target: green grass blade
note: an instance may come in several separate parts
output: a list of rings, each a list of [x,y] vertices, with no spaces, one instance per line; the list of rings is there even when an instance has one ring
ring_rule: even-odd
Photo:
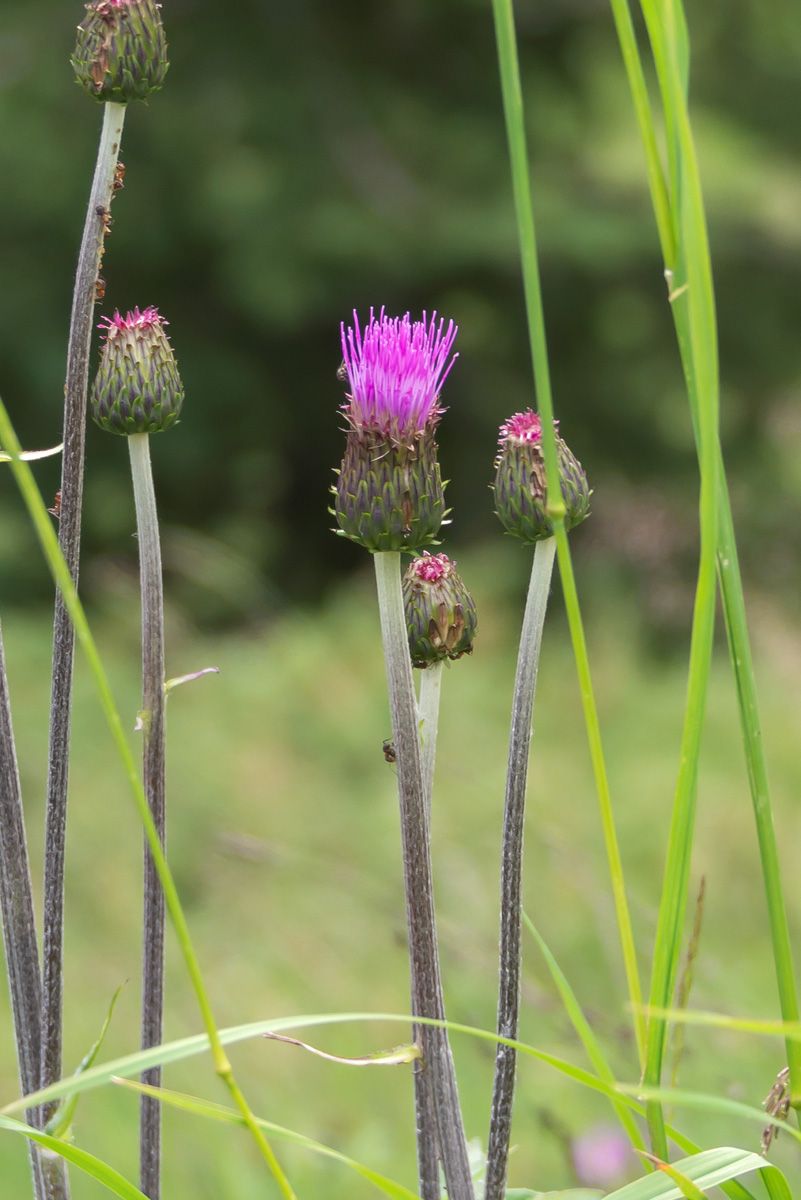
[[[619,1085],[619,1090],[646,1100],[652,1100],[729,1116],[743,1118],[757,1123],[762,1127],[770,1125],[779,1130],[787,1132],[792,1139],[801,1144],[801,1132],[795,1127],[759,1107],[751,1105],[722,1096],[670,1088],[656,1088],[638,1085],[627,1086]]]
[[[39,1131],[9,1117],[0,1116],[0,1129],[23,1136],[62,1158],[101,1184],[108,1190],[124,1200],[147,1200],[143,1193],[112,1167],[88,1152],[81,1149],[73,1144]]]
[[[773,1200],[792,1200],[792,1195],[782,1172],[756,1153],[736,1148],[720,1147],[693,1155],[674,1164],[674,1169],[702,1191],[721,1186],[744,1175],[759,1171]],[[638,1180],[607,1195],[606,1200],[681,1200],[683,1193],[680,1186],[662,1174],[658,1173]]]
[[[673,304],[685,308],[693,370],[687,379],[694,392],[699,445],[700,487],[700,555],[693,619],[686,704],[681,749],[654,952],[650,998],[651,1006],[668,1006],[676,985],[685,919],[695,819],[698,765],[712,653],[715,617],[718,510],[718,386],[717,331],[710,255],[700,178],[685,97],[687,47],[681,25],[674,20],[671,2],[658,8],[651,0],[642,1],[660,80],[673,149],[670,196],[679,255],[673,277]],[[664,1023],[654,1018],[649,1024],[645,1081],[657,1085],[662,1073],[666,1032]],[[662,1158],[668,1157],[662,1109],[653,1102],[648,1109],[654,1151]]]
[[[360,1162],[327,1145],[310,1138],[298,1132],[257,1117],[258,1124],[275,1138],[295,1144],[313,1153],[339,1162],[364,1178],[393,1200],[419,1200],[418,1194]],[[198,1097],[161,1088],[152,1087],[127,1080],[120,1080],[121,1085],[140,1094],[151,1096],[161,1103],[201,1117],[229,1124],[243,1124],[242,1117],[236,1110]]]
[[[536,394],[543,425],[543,451],[547,481],[559,479],[553,417],[553,405],[530,178],[523,103],[512,0],[493,0],[493,7],[507,137]],[[637,1011],[642,991],[622,866],[583,625],[567,535],[565,531],[560,489],[548,487],[549,512],[552,518],[560,572],[579,685],[609,867],[629,997],[634,1010],[635,1035],[642,1066],[645,1050],[645,1022]]]
[[[772,809],[772,805],[739,561],[722,454],[718,446],[718,474],[720,498],[718,541],[718,574],[731,659],[735,677],[744,746],[766,895],[781,1011],[785,1022],[797,1022],[801,1015]],[[670,203],[659,156],[655,126],[627,0],[610,0],[633,103],[645,151],[652,202],[666,271],[675,271],[676,253]],[[682,361],[687,378],[696,439],[698,434],[685,307],[674,304],[672,309]],[[788,1041],[787,1052],[794,1101],[801,1099],[801,1046]]]
[[[801,1023],[769,1019],[735,1017],[730,1015],[702,1010],[666,1008],[662,1009],[655,1008],[646,1010],[657,1017],[671,1022],[711,1027],[762,1035],[783,1037],[790,1042],[801,1044]]]
[[[529,917],[524,911],[523,920],[531,935],[537,943],[562,1001],[566,1013],[577,1034],[598,1077],[614,1088],[615,1077],[599,1041],[587,1019],[573,989],[549,948]],[[628,1108],[610,1097],[616,1116],[635,1149],[645,1150],[645,1143],[636,1122]]]
[[[208,1035],[201,1034],[142,1051],[105,1063],[6,1105],[0,1113],[12,1113],[77,1092],[86,1091],[110,1084],[116,1077],[127,1078],[139,1075],[145,1068],[159,1064],[165,1065],[209,1052]],[[494,1044],[502,1041],[523,1055],[550,1067],[580,1085],[600,1093],[610,1099],[622,1100],[635,1115],[644,1116],[644,1106],[627,1094],[621,1085],[612,1085],[580,1067],[523,1042],[500,1038],[495,1032],[453,1022],[441,1022],[449,1031]],[[316,1014],[277,1018],[221,1029],[218,1034],[223,1045],[231,1045],[258,1037],[268,1032],[364,1022],[411,1023],[412,1017],[407,1013],[350,1012],[331,1014]],[[680,1149],[689,1154],[698,1153],[698,1146],[674,1128],[667,1127],[668,1136]],[[740,1184],[732,1183],[723,1188],[732,1200],[755,1200]]]

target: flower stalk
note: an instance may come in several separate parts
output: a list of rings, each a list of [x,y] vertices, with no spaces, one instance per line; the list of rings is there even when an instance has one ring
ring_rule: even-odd
[[[402,844],[411,973],[413,1014],[438,1020],[445,1020],[433,899],[433,887],[426,802],[419,744],[418,721],[401,586],[400,555],[398,551],[374,553],[378,598],[395,748],[397,757]],[[473,1200],[473,1188],[453,1061],[446,1029],[424,1025],[415,1028],[415,1037],[421,1044],[425,1072],[430,1078],[436,1121],[436,1130],[449,1200]],[[433,1139],[436,1131],[427,1129],[428,1139]]]
[[[444,659],[431,663],[421,675],[419,691],[418,711],[421,764],[427,818],[430,824],[431,817],[434,780],[442,683],[445,666]]]
[[[140,716],[143,739],[143,780],[148,803],[162,847],[166,840],[166,752],[166,713],[163,587],[159,530],[148,433],[139,433],[128,436],[128,444],[135,501],[140,567],[142,671],[142,705]],[[141,1045],[143,1049],[160,1044],[162,1037],[164,997],[164,951],[165,917],[164,899],[152,855],[145,839],[144,854],[144,882]],[[142,1095],[140,1103],[140,1187],[151,1200],[158,1200],[160,1192],[160,1157],[161,1125],[160,1104],[151,1096]],[[160,1087],[161,1067],[154,1067],[143,1073],[142,1082],[153,1087]]]
[[[41,1049],[41,975],[21,789],[11,715],[9,691],[4,657],[2,633],[0,628],[0,904],[5,958],[14,1027],[20,1086],[23,1094],[37,1090],[39,1077]],[[40,1153],[30,1144],[30,1154],[35,1196],[40,1200],[47,1197]],[[28,1111],[28,1124],[37,1125],[36,1114]],[[61,1163],[61,1175],[66,1176]]]
[[[124,104],[106,102],[94,176],[83,231],[74,286],[67,355],[59,532],[59,544],[74,584],[78,582],[85,447],[88,368],[97,279],[105,240],[126,108]],[[55,603],[48,764],[44,868],[41,1087],[59,1080],[62,1072],[64,874],[74,643],[74,632],[62,594],[57,591]],[[45,1121],[53,1114],[46,1110]]]
[[[522,900],[521,892],[526,790],[534,704],[543,629],[555,557],[555,540],[551,537],[536,543],[521,635],[514,686],[506,784],[501,864],[501,903],[497,1032],[502,1037],[516,1041],[519,1027]],[[516,1052],[511,1046],[499,1043],[497,1047],[489,1133],[485,1193],[486,1200],[502,1200],[505,1189],[516,1075]]]

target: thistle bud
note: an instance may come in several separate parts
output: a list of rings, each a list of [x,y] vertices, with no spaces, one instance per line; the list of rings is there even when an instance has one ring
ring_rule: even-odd
[[[542,430],[539,416],[530,409],[514,415],[501,426],[494,489],[496,513],[507,532],[530,544],[553,535],[553,526],[547,511],[545,468],[541,440]],[[557,432],[557,458],[562,498],[566,508],[565,527],[569,530],[583,521],[589,515],[590,491],[585,471]]]
[[[339,532],[371,551],[419,551],[434,542],[447,515],[434,435],[441,412],[439,394],[456,356],[451,354],[457,327],[435,318],[412,322],[408,313],[402,318],[387,318],[383,308],[377,320],[372,312],[363,333],[354,312],[354,327],[341,327],[344,368],[350,391],[342,410],[347,424],[345,453],[333,491]]]
[[[456,564],[443,553],[435,555],[425,553],[410,563],[403,580],[403,595],[411,658],[414,667],[423,668],[447,658],[453,660],[472,652],[472,645],[477,629],[477,615],[473,600],[456,569]]]
[[[122,435],[158,432],[169,428],[178,421],[184,398],[184,390],[173,352],[164,328],[167,323],[154,306],[141,311],[137,308],[123,316],[116,310],[112,318],[104,318],[100,326],[104,334],[100,363],[91,394],[91,411],[95,422],[107,431]]]
[[[71,61],[78,83],[91,95],[104,102],[126,103],[135,99],[143,100],[162,86],[168,67],[166,40],[160,13],[160,5],[154,0],[90,0],[86,5],[86,16],[79,26],[76,47]]]

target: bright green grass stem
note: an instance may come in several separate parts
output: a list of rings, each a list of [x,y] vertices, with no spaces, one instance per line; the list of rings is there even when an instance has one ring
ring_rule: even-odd
[[[31,469],[20,457],[21,448],[4,404],[0,401],[0,442],[11,455],[11,468],[55,582],[61,593],[88,663],[111,735],[127,777],[163,891],[166,903],[205,1028],[216,1072],[223,1081],[271,1172],[285,1200],[298,1200],[236,1081],[215,1022],[208,994],[172,873],[164,854],[105,669],[83,608]]]
[[[543,450],[547,482],[559,480],[550,378],[530,181],[523,105],[512,0],[492,0],[523,277],[534,378],[543,431]],[[566,531],[560,488],[548,486],[549,512],[553,522],[558,561],[575,660],[611,878],[627,984],[641,1066],[645,1055],[645,1030],[639,972],[617,836],[580,607]]]
[[[761,859],[781,1012],[784,1020],[791,1023],[799,1019],[799,1007],[789,929],[775,832],[742,582],[723,457],[718,440],[719,523],[717,556],[718,574],[732,664],[734,670],[745,754]],[[676,274],[676,244],[673,227],[673,215],[659,155],[654,119],[627,0],[611,0],[613,14],[647,162],[649,186],[666,270]],[[684,305],[673,303],[672,308],[684,370],[687,377],[695,434],[699,439],[694,389],[689,384],[694,374]],[[793,1100],[797,1105],[801,1096],[801,1045],[789,1039],[786,1044]],[[659,73],[666,111],[668,91],[664,71]],[[667,110],[666,123],[673,124]]]

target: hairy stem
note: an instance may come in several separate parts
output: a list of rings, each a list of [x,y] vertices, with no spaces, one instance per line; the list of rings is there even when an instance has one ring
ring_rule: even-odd
[[[425,792],[420,755],[417,712],[401,590],[400,553],[382,552],[374,554],[379,607],[398,772],[398,783],[411,974],[412,1005],[413,1015],[444,1020],[444,1011],[433,897],[433,886]],[[446,1029],[421,1025],[414,1030],[423,1050],[424,1071],[430,1078],[436,1116],[436,1129],[418,1129],[418,1137],[438,1139],[449,1200],[473,1200],[473,1189],[453,1061]]]
[[[555,557],[555,540],[550,538],[536,544],[521,635],[514,688],[506,784],[501,863],[501,907],[497,1033],[502,1037],[516,1040],[519,1023],[522,901],[521,892],[526,790],[534,703],[543,629]],[[516,1053],[511,1047],[499,1043],[497,1048],[488,1147],[485,1193],[486,1200],[504,1200],[515,1085]]]
[[[97,279],[111,200],[126,106],[107,102],[104,107],[102,131],[80,249],[74,287],[66,370],[59,543],[73,582],[78,580],[85,445],[86,403],[89,358]],[[60,592],[55,603],[44,868],[42,1055],[41,1082],[44,1087],[60,1078],[62,1070],[64,872],[70,729],[74,648],[74,635],[70,618]]]
[[[427,816],[430,823],[432,803],[442,682],[445,665],[444,661],[439,661],[430,664],[421,674],[418,709],[421,764]]]
[[[0,399],[0,441],[11,455],[10,465],[53,578],[63,598],[93,678],[101,707],[117,752],[123,767],[165,897],[165,901],[208,1039],[215,1071],[225,1085],[285,1200],[297,1200],[293,1189],[236,1081],[215,1021],[208,993],[172,872],[166,859],[104,666],[75,585],[53,529],[49,515],[29,465],[21,459],[21,447],[5,407]]]
[[[23,1095],[38,1088],[41,1050],[41,975],[21,789],[11,717],[10,701],[4,656],[2,633],[0,628],[0,901],[5,958],[14,1027],[20,1085]],[[39,1199],[45,1196],[40,1156],[31,1143],[30,1153],[35,1195]],[[32,1126],[37,1124],[36,1113],[28,1112],[27,1119]]]
[[[149,434],[131,434],[128,439],[136,512],[140,567],[142,670],[142,705],[140,719],[143,735],[143,778],[147,801],[163,848],[166,840],[165,765],[165,721],[166,713],[163,590],[159,527],[149,448]],[[164,994],[164,944],[165,920],[164,897],[146,839],[144,849],[144,889],[141,1045],[143,1049],[160,1044],[162,1037]],[[140,1187],[151,1200],[158,1200],[160,1189],[160,1149],[161,1127],[160,1106],[152,1096],[142,1096],[140,1103]],[[155,1066],[143,1074],[142,1082],[154,1087],[161,1086],[161,1069]]]
[[[421,1200],[438,1200],[441,1195],[438,1140],[426,1132],[436,1128],[436,1110],[430,1076],[424,1069],[415,1071],[415,1094],[417,1125],[418,1174]],[[429,831],[429,843],[441,688],[444,663],[438,662],[429,665],[421,674],[418,707],[418,722],[423,785]]]

